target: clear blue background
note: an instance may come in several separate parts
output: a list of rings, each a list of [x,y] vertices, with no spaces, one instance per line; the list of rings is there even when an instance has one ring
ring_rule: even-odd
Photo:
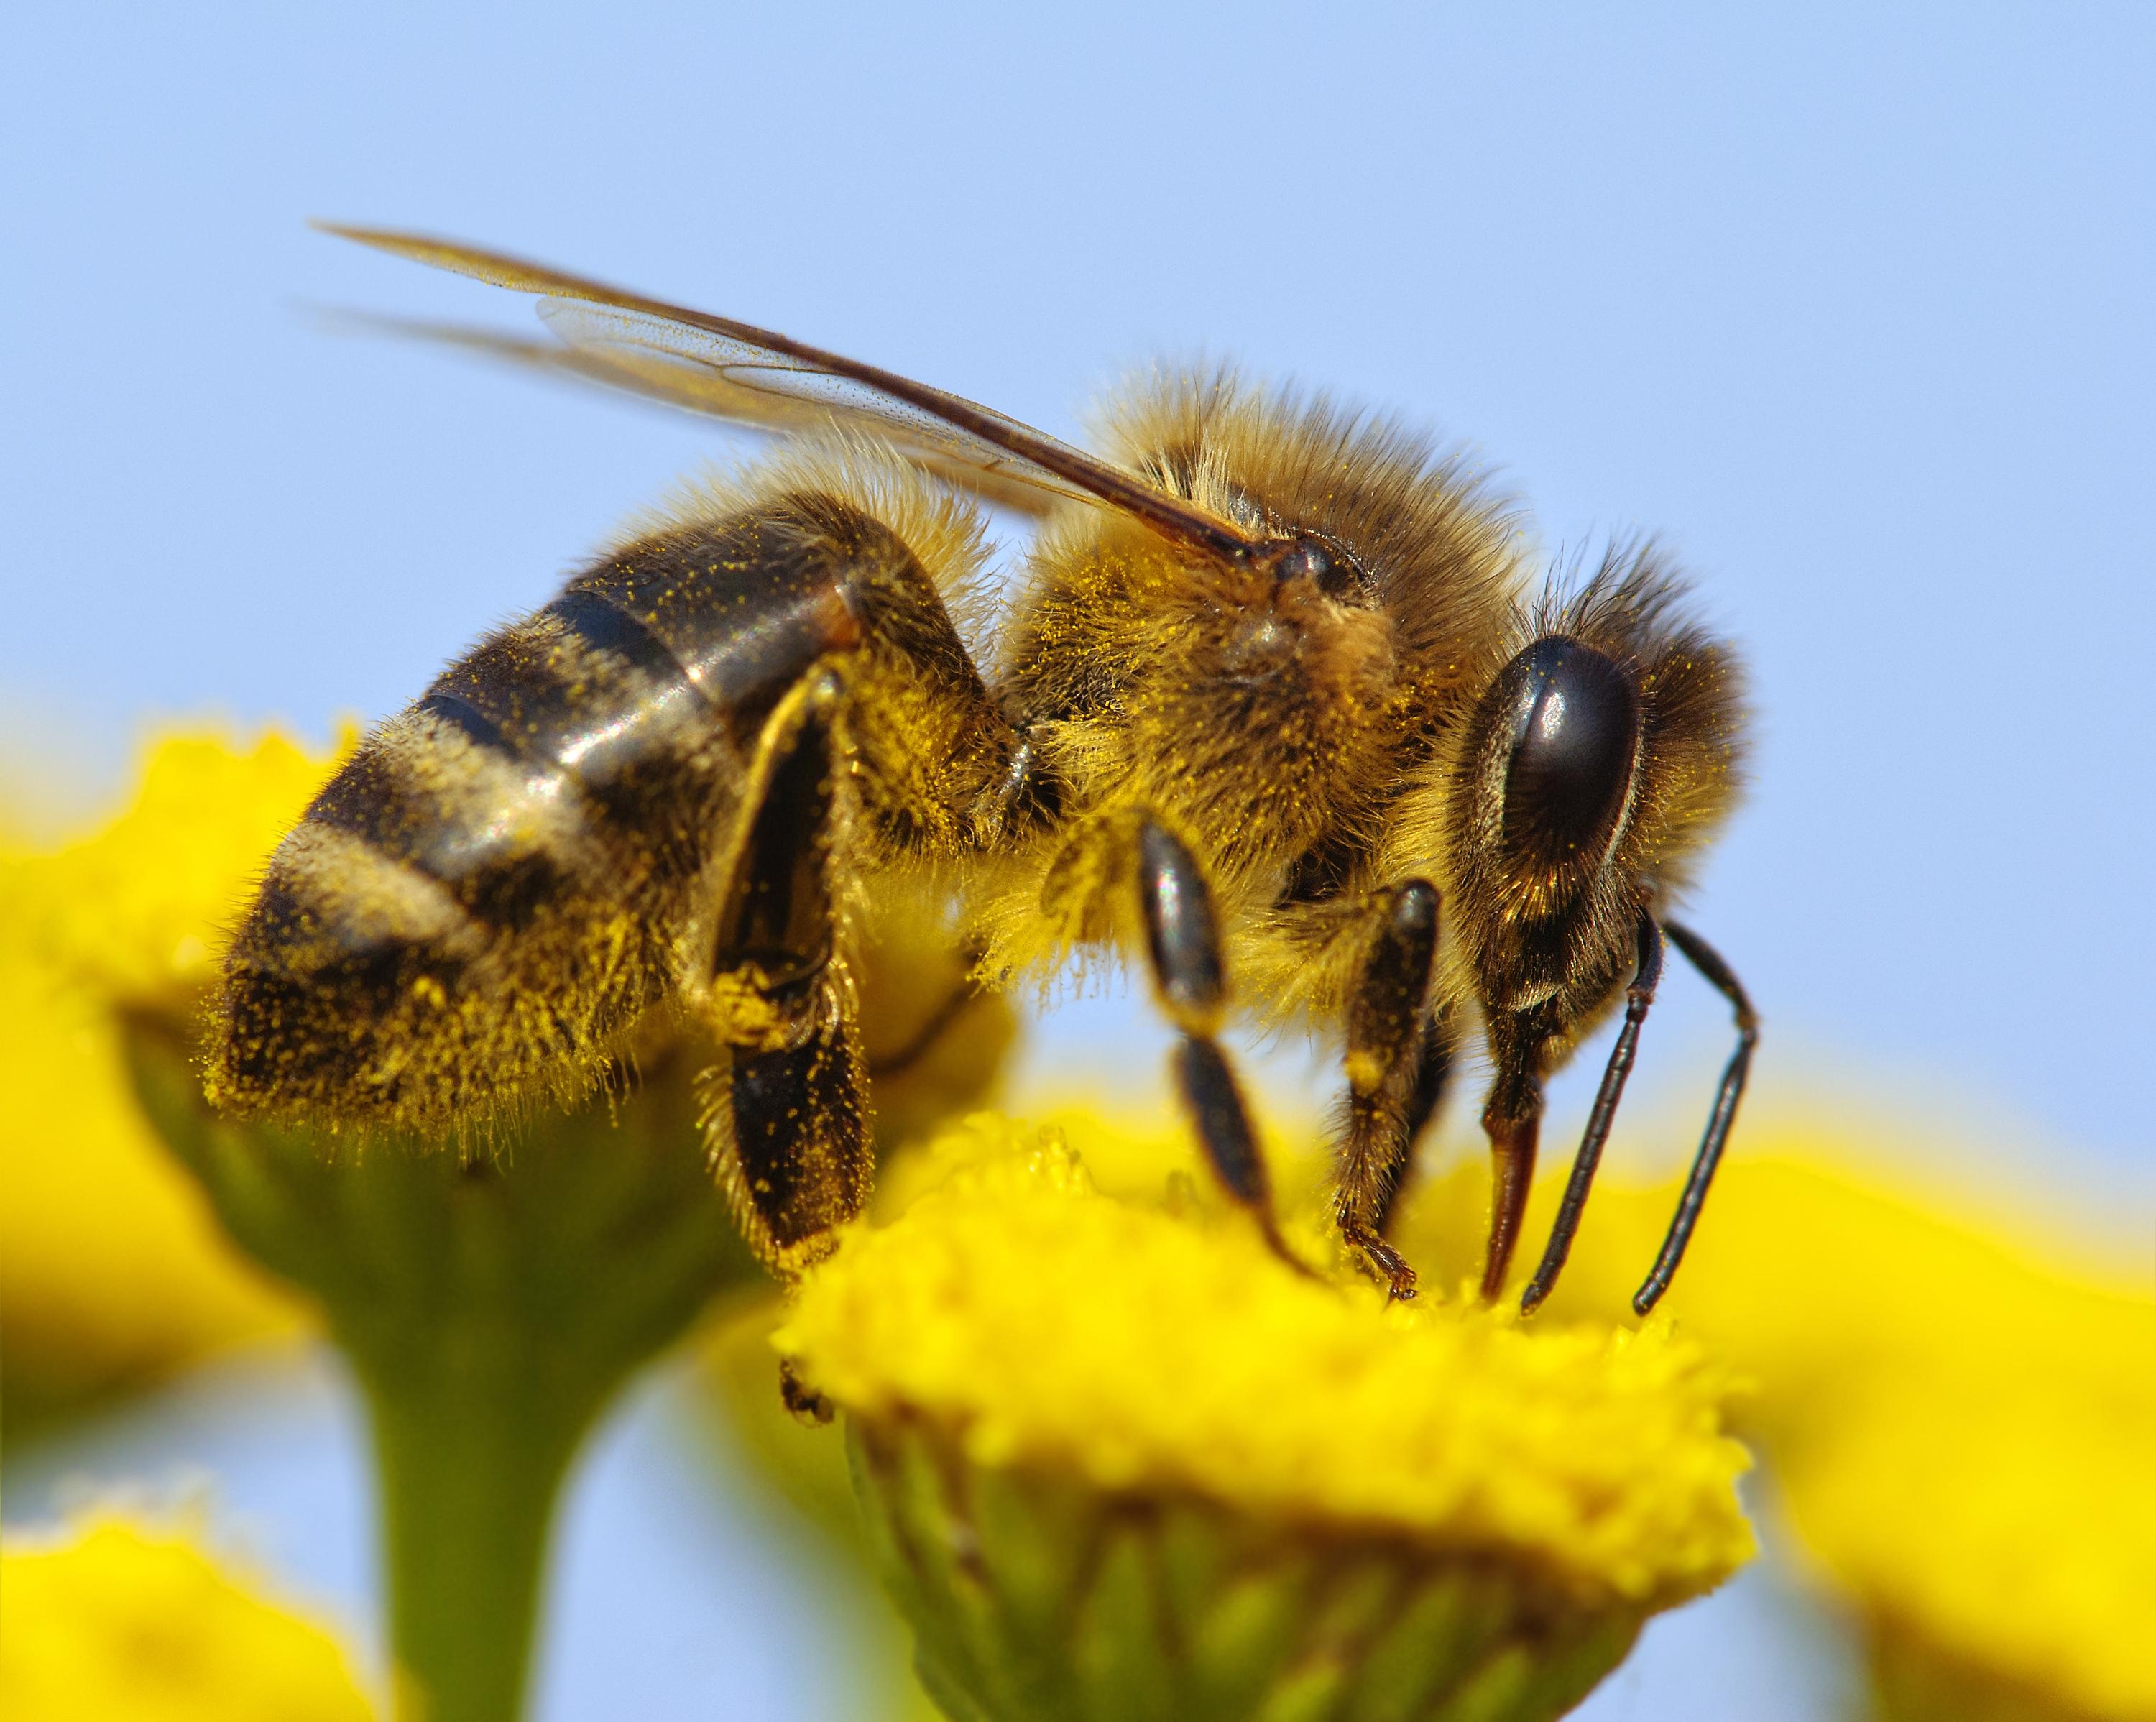
[[[1553,547],[1646,527],[1676,547],[1755,665],[1762,738],[1754,796],[1711,866],[1691,918],[1734,959],[1768,1018],[1762,1112],[1902,1106],[1987,1168],[2147,1232],[2156,1015],[2152,1000],[2151,476],[2156,474],[2156,14],[2141,8],[1548,6],[1528,8],[626,8],[599,26],[557,7],[461,13],[380,4],[340,18],[305,8],[27,8],[0,28],[0,239],[8,409],[0,425],[0,674],[8,770],[85,800],[110,784],[145,720],[215,711],[327,733],[336,715],[392,710],[487,624],[535,605],[584,549],[685,466],[740,446],[711,428],[372,342],[326,337],[300,306],[331,303],[517,321],[517,302],[309,234],[308,215],[424,226],[528,252],[874,358],[1070,434],[1090,391],[1149,356],[1210,352],[1396,408],[1476,445],[1535,506]],[[1681,979],[1656,1008],[1635,1109],[1671,1153],[1694,1127],[1726,1031],[1705,990]],[[1158,1046],[1142,1005],[1116,999],[1074,1008],[1038,1043],[1035,1072]],[[1577,1078],[1557,1092],[1559,1139],[1584,1108]]]

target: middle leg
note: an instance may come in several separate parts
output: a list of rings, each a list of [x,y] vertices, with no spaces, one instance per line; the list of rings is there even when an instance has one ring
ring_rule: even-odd
[[[1274,1253],[1301,1272],[1309,1271],[1289,1249],[1278,1230],[1269,1177],[1231,1067],[1215,1039],[1228,1001],[1224,964],[1209,888],[1190,850],[1148,815],[1136,822],[1138,893],[1150,965],[1158,1000],[1181,1035],[1173,1065],[1187,1111],[1207,1157],[1229,1196],[1255,1219]]]

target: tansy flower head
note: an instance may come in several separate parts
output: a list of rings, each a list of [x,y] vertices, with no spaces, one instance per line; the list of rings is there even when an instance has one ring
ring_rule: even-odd
[[[1744,1419],[1766,1447],[1771,1482],[1808,1566],[1866,1636],[1887,1714],[1912,1722],[2156,1722],[2156,1305],[2139,1277],[2102,1271],[2102,1252],[2077,1243],[2067,1259],[1964,1195],[1894,1189],[1840,1167],[1892,1164],[1894,1144],[1788,1126],[1754,1131],[1753,1150],[1725,1169],[1706,1226],[1665,1308],[1745,1375]],[[1617,1313],[1666,1216],[1669,1193],[1601,1190],[1553,1313]],[[1417,1195],[1409,1241],[1427,1253],[1447,1247],[1437,1228],[1459,1225],[1467,1192],[1435,1188]]]
[[[149,1530],[100,1517],[50,1544],[12,1540],[0,1554],[0,1586],[6,1591],[7,1632],[0,1640],[0,1711],[16,1722],[367,1722],[375,1713],[361,1690],[345,1652],[325,1628],[265,1600],[178,1532]]]
[[[188,999],[210,976],[218,937],[270,850],[327,772],[329,762],[273,733],[240,748],[207,736],[172,735],[148,751],[131,804],[100,830],[54,848],[0,848],[0,901],[13,933],[0,941],[0,1092],[7,1096],[0,1144],[0,1323],[7,1332],[5,1381],[11,1423],[23,1423],[226,1342],[290,1322],[290,1309],[233,1257],[180,1172],[159,1149],[128,1085],[109,1007],[115,996]]]
[[[1883,1710],[1895,1722],[2056,1718],[2058,1722],[2156,1722],[2156,1319],[2133,1372],[2123,1369],[2110,1394],[2095,1394],[2030,1356],[1979,1394],[1922,1374],[1847,1396],[1844,1425],[1808,1445],[1784,1470],[1781,1484],[1789,1519],[1810,1558],[1859,1615],[1870,1643]]]
[[[1666,1334],[1541,1328],[1464,1308],[1384,1305],[1373,1291],[1297,1277],[1235,1221],[1103,1196],[1061,1131],[1033,1132],[984,1118],[937,1145],[950,1175],[884,1231],[859,1231],[810,1280],[776,1342],[801,1375],[850,1415],[864,1488],[892,1584],[916,1628],[923,1678],[957,1714],[1247,1714],[1298,1683],[1322,1685],[1328,1714],[1558,1715],[1620,1658],[1645,1616],[1727,1577],[1753,1548],[1732,1487],[1745,1455],[1719,1432],[1716,1384],[1697,1351]]]
[[[64,1332],[39,1348],[39,1328],[65,1297],[88,1300],[124,1287],[136,1325],[162,1335],[204,1298],[159,1254],[115,1224],[131,1184],[152,1185],[192,1229],[188,1241],[215,1257],[202,1197],[244,1253],[317,1303],[369,1398],[382,1474],[392,1637],[401,1665],[439,1717],[511,1714],[521,1684],[551,1502],[578,1442],[625,1376],[684,1329],[714,1292],[757,1276],[706,1171],[690,1080],[698,1055],[662,1031],[644,1052],[642,1082],[498,1133],[499,1158],[467,1162],[459,1144],[382,1135],[326,1142],[311,1131],[215,1117],[206,1105],[192,1042],[226,935],[279,837],[298,818],[329,766],[275,737],[245,750],[192,738],[163,743],[152,755],[137,801],[105,830],[53,855],[8,859],[13,903],[27,913],[28,936],[1,969],[34,1056],[50,1024],[91,1062],[23,1070],[43,1128],[9,1167],[11,1227],[22,1221],[19,1189],[48,1193],[26,1255],[87,1264],[87,1298],[56,1272],[17,1296],[17,1252],[8,1266],[10,1370],[47,1349],[65,1362],[96,1354]],[[95,1159],[100,1117],[116,1121],[125,1179]]]
[[[34,948],[55,967],[113,996],[141,997],[208,983],[225,931],[278,840],[295,821],[335,763],[272,731],[239,748],[213,736],[175,732],[151,748],[132,803],[121,815],[92,836],[48,855],[8,856],[9,882]],[[348,752],[356,737],[347,731],[336,752]]]

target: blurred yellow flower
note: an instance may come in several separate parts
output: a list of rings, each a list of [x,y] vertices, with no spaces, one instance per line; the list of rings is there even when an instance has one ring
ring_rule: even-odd
[[[6,1631],[0,1637],[0,1712],[14,1722],[366,1722],[374,1715],[346,1653],[326,1629],[265,1599],[182,1535],[100,1517],[49,1545],[12,1539],[0,1552],[0,1590],[5,1590]]]
[[[202,985],[213,975],[218,946],[272,850],[357,737],[348,730],[331,758],[319,757],[273,731],[240,748],[217,736],[173,733],[152,744],[126,810],[92,835],[49,853],[8,856],[8,876],[33,945],[53,967],[93,984],[107,995],[137,997]]]
[[[198,1196],[142,1122],[123,1070],[108,1006],[116,997],[189,994],[209,978],[218,940],[256,871],[329,769],[329,763],[273,734],[241,749],[209,737],[172,736],[151,749],[129,808],[97,833],[57,848],[0,847],[0,898],[11,929],[0,950],[0,1327],[6,1334],[4,1387],[13,1426],[231,1341],[290,1324],[293,1308],[227,1248]]]
[[[1871,1642],[1886,1713],[1928,1722],[2041,1717],[2156,1722],[2156,1304],[2145,1282],[2102,1272],[2100,1252],[2077,1251],[2066,1266],[1991,1217],[1960,1218],[1943,1191],[1917,1200],[1836,1169],[1837,1164],[1892,1163],[1891,1149],[1814,1129],[1753,1130],[1748,1151],[1726,1168],[1691,1254],[1663,1309],[1747,1377],[1741,1416],[1767,1446],[1770,1477],[1807,1561],[1856,1616]],[[1579,1247],[1551,1312],[1615,1318],[1667,1219],[1671,1191],[1599,1190]],[[1410,1231],[1424,1250],[1445,1251],[1464,1194],[1455,1188],[1424,1195]]]
[[[2097,1396],[2026,1357],[1982,1391],[1919,1374],[1851,1396],[1844,1424],[1809,1444],[1781,1478],[1788,1514],[1807,1555],[1862,1616],[1888,1714],[1920,1722],[1956,1722],[1972,1714],[1971,1690],[2017,1700],[2009,1714],[2142,1722],[2156,1719],[2156,1322],[2138,1360],[2143,1402]]]
[[[1523,1327],[1509,1316],[1431,1303],[1386,1307],[1376,1289],[1296,1277],[1234,1216],[1116,1200],[1097,1191],[1079,1156],[1095,1134],[1076,1116],[1042,1131],[983,1116],[944,1135],[931,1150],[937,1184],[883,1230],[858,1230],[808,1282],[774,1342],[807,1381],[850,1415],[865,1493],[932,1691],[988,1714],[1229,1715],[1317,1679],[1338,1713],[1556,1716],[1620,1659],[1645,1615],[1719,1583],[1753,1547],[1732,1486],[1747,1457],[1719,1429],[1717,1381],[1697,1349],[1666,1332]],[[1176,1617],[1156,1631],[1106,1551],[1116,1524],[1147,1526],[1123,1575]]]

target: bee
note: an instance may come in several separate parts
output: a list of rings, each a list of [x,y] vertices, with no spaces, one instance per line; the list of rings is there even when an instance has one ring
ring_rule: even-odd
[[[1482,1115],[1496,1170],[1482,1295],[1504,1288],[1535,1164],[1544,1077],[1608,1015],[1623,1015],[1552,1236],[1522,1302],[1539,1304],[1564,1262],[1661,977],[1666,938],[1729,1001],[1738,1034],[1666,1242],[1635,1303],[1644,1313],[1669,1284],[1732,1128],[1758,1031],[1743,987],[1718,954],[1666,913],[1738,794],[1748,725],[1736,651],[1686,617],[1683,581],[1650,544],[1614,548],[1584,581],[1535,597],[1512,509],[1460,462],[1393,423],[1221,373],[1156,376],[1114,400],[1096,455],[968,400],[768,332],[467,245],[372,229],[330,229],[383,250],[536,297],[552,338],[409,327],[787,436],[747,476],[694,491],[607,548],[543,608],[487,637],[365,740],[279,847],[227,955],[205,1065],[211,1099],[233,1112],[435,1132],[593,1087],[631,1025],[669,1002],[724,1049],[703,1081],[703,1120],[738,1223],[767,1266],[790,1279],[828,1252],[870,1188],[870,1109],[856,981],[864,903],[952,903],[978,989],[1007,990],[1083,962],[1136,958],[1175,1032],[1174,1085],[1219,1185],[1290,1261],[1245,1103],[1218,1036],[1230,1012],[1313,1025],[1342,1045],[1347,1088],[1331,1201],[1344,1246],[1399,1298],[1416,1277],[1385,1236],[1403,1178],[1467,1041],[1479,1028],[1493,1072]],[[1027,568],[983,668],[955,623],[982,587],[987,505],[1036,522]]]

